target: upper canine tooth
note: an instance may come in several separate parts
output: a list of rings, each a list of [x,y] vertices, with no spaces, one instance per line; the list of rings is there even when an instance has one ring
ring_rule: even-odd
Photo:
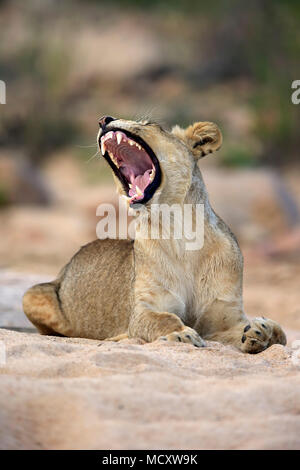
[[[101,152],[104,157],[105,153],[105,149],[106,151],[105,143],[101,138]]]
[[[122,140],[122,134],[119,132],[116,133],[117,141],[117,142],[119,146]]]

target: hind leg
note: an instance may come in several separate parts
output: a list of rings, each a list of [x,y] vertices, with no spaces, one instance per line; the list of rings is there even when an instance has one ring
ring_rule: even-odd
[[[71,329],[66,318],[65,317],[61,308],[58,293],[59,282],[55,281],[54,282],[35,285],[25,292],[23,299],[23,306],[24,312],[28,318],[35,326],[41,334],[46,335],[67,336],[71,336]]]

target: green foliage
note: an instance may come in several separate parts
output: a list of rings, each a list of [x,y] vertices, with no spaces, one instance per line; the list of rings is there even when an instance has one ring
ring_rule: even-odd
[[[255,157],[255,153],[247,147],[240,145],[236,144],[234,145],[227,145],[225,149],[224,148],[220,155],[221,157],[221,162],[224,166],[231,167],[254,167],[257,163]]]
[[[32,116],[27,121],[24,130],[24,142],[33,158],[38,160],[43,155],[65,145],[69,145],[77,134],[77,127],[74,122],[58,115],[54,114],[53,116],[43,115],[37,119]]]
[[[0,186],[0,208],[4,207],[4,206],[8,205],[9,201],[9,199],[6,188],[1,185]]]

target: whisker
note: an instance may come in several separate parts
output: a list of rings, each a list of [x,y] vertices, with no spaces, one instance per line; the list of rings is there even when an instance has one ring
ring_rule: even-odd
[[[98,155],[100,154],[100,149],[98,149],[96,153],[89,158],[86,162],[86,165],[88,163]]]
[[[92,145],[76,145],[77,148],[90,148],[97,147],[97,143],[96,143]]]
[[[159,124],[163,127],[165,123],[163,122],[164,120],[160,117],[161,112],[156,104],[152,106],[149,106],[144,112],[136,113],[135,120],[139,122],[146,121],[147,121]]]

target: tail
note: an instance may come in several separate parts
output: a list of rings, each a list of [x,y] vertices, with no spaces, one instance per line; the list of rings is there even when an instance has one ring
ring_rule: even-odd
[[[58,292],[59,286],[59,282],[53,281],[54,282],[38,284],[26,291],[23,297],[23,308],[24,312],[28,318],[38,330],[42,334],[46,335],[65,336],[69,336],[70,330],[68,323],[62,311]]]

